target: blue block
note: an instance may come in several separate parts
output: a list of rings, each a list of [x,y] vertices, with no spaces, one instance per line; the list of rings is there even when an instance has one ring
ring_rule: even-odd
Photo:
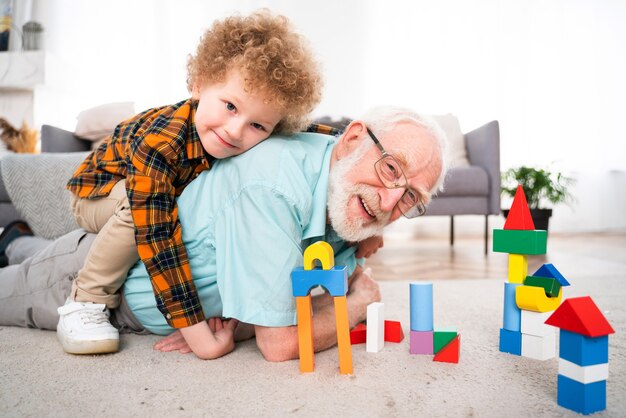
[[[410,283],[410,327],[412,331],[434,331],[433,310],[433,288],[432,283]]]
[[[569,286],[570,284],[566,279],[553,265],[548,263],[549,264],[544,264],[531,276],[539,277],[556,279],[562,286]]]
[[[522,336],[521,332],[517,331],[511,331],[501,328],[500,331],[500,343],[499,347],[500,351],[516,355],[521,355],[522,341]]]
[[[304,270],[303,267],[298,267],[293,270],[291,275],[292,281],[293,297],[303,296],[307,296],[312,288],[320,285],[324,287],[331,296],[345,296],[348,289],[347,270],[346,266],[336,266],[328,270],[323,270],[319,267],[312,270]]]
[[[587,384],[581,383],[562,375],[558,375],[557,401],[558,405],[586,415],[606,409],[606,380]]]
[[[594,338],[571,332],[561,329],[560,332],[559,353],[559,357],[581,366],[585,366],[608,363],[608,336],[598,337]]]
[[[503,327],[505,330],[514,331],[520,331],[521,323],[521,311],[517,305],[516,300],[515,291],[516,287],[522,285],[519,283],[514,283],[506,282],[504,289],[504,304]]]

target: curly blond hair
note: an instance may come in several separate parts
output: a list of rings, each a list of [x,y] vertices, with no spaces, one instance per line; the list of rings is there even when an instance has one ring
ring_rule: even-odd
[[[267,10],[263,9],[246,16],[232,16],[220,21],[216,21],[202,36],[195,55],[190,56],[187,64],[188,72],[187,86],[191,93],[194,87],[224,81],[229,70],[237,67],[245,81],[245,90],[259,92],[265,96],[268,102],[279,107],[286,114],[272,132],[289,134],[303,129],[309,121],[309,114],[320,101],[323,82],[319,67],[308,47],[307,42],[294,30],[286,17],[272,14]]]

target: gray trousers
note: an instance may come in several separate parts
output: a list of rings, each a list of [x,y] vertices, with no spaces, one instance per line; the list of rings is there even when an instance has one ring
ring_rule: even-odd
[[[7,250],[9,262],[13,263],[19,260],[20,264],[12,264],[0,270],[0,325],[4,325],[55,330],[59,319],[57,308],[63,305],[71,292],[72,282],[83,265],[88,252],[96,236],[79,228],[51,242],[34,237],[24,237],[15,240]],[[132,313],[123,297],[119,308],[112,311],[111,322],[123,332],[147,333]],[[30,251],[32,255],[24,257]]]

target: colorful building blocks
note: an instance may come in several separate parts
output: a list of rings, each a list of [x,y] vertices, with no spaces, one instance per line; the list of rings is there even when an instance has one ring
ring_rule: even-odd
[[[504,290],[504,299],[503,322],[503,328],[510,331],[520,331],[521,321],[521,311],[516,303],[515,296],[515,289],[521,284],[515,283],[505,283]]]
[[[366,343],[366,336],[367,328],[365,324],[363,323],[359,323],[350,333],[350,339],[351,345],[361,344]]]
[[[543,361],[554,358],[556,355],[556,334],[554,333],[548,334],[544,336],[536,336],[522,333],[521,356]]]
[[[609,371],[608,362],[606,363],[585,366],[581,366],[575,363],[566,360],[562,358],[559,358],[558,369],[558,374],[569,378],[584,384],[597,382],[608,379]]]
[[[535,272],[531,275],[537,277],[552,278],[558,280],[561,286],[569,286],[570,284],[566,279],[556,268],[553,264],[544,264]]]
[[[544,323],[553,312],[537,312],[525,310],[521,310],[521,320],[520,331],[524,334],[539,336],[545,336],[549,334],[556,334],[554,328]]]
[[[500,338],[499,349],[500,351],[520,356],[522,347],[522,336],[521,332],[517,331],[511,331],[501,328],[500,331]]]
[[[589,296],[584,297],[568,298],[563,303],[546,322],[546,324],[558,327],[563,330],[569,331],[573,333],[581,334],[590,337],[596,337],[608,335],[615,332],[604,316]]]
[[[504,230],[535,230],[535,226],[532,218],[522,186],[518,185],[513,201],[504,225]]]
[[[324,241],[319,241],[307,247],[304,253],[304,269],[296,269],[295,279],[292,273],[292,281],[293,293],[296,298],[297,324],[300,362],[300,370],[304,373],[314,371],[313,319],[312,314],[311,297],[308,292],[313,287],[320,284],[314,281],[318,280],[325,283],[328,289],[345,289],[342,296],[333,290],[337,337],[338,345],[340,374],[352,374],[353,370],[346,294],[347,290],[347,276],[338,275],[334,268],[334,253],[332,247]],[[321,265],[321,270],[315,268],[315,261],[319,261]],[[346,280],[344,284],[337,285],[333,280],[344,282],[344,276]],[[306,289],[307,293],[303,295],[301,289]]]
[[[508,261],[508,281],[511,283],[517,283],[521,284],[527,276],[528,272],[528,264],[527,255],[521,254],[509,254]]]
[[[593,383],[585,384],[574,380],[559,374],[557,380],[557,403],[561,406],[582,414],[586,415],[606,409],[606,380]]]
[[[416,354],[433,355],[434,342],[433,344],[434,331],[416,331],[410,330],[410,354]]]
[[[454,337],[452,341],[435,354],[433,361],[442,362],[455,363],[459,363],[460,351],[460,339],[461,337],[460,334]]]
[[[419,283],[410,283],[410,329],[413,331],[433,331],[434,326],[433,315],[433,288],[432,283]]]
[[[551,297],[558,297],[561,287],[561,285],[559,281],[553,278],[548,278],[532,276],[527,276],[524,281],[524,285],[528,286],[541,287],[544,289],[546,296]]]
[[[367,321],[366,344],[366,352],[380,352],[384,346],[384,303],[378,302],[374,302],[367,306]]]
[[[536,312],[546,312],[553,311],[560,305],[562,298],[562,290],[561,288],[557,297],[548,297],[545,293],[544,288],[523,285],[516,288],[516,303],[519,308],[523,310],[528,310]]]
[[[543,230],[515,230],[493,229],[493,251],[507,253],[531,255],[542,255],[546,253],[547,243],[547,231]]]
[[[458,334],[456,328],[452,327],[448,328],[442,328],[434,330],[433,343],[433,352],[436,354],[443,348],[449,344]]]
[[[384,320],[384,338],[385,342],[389,342],[398,343],[402,342],[404,339],[404,333],[402,329],[401,323],[398,321]]]

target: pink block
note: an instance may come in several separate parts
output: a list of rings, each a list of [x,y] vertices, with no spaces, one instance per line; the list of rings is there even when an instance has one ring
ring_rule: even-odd
[[[410,330],[410,354],[423,354],[434,355],[434,346],[433,341],[434,331],[416,331]]]

